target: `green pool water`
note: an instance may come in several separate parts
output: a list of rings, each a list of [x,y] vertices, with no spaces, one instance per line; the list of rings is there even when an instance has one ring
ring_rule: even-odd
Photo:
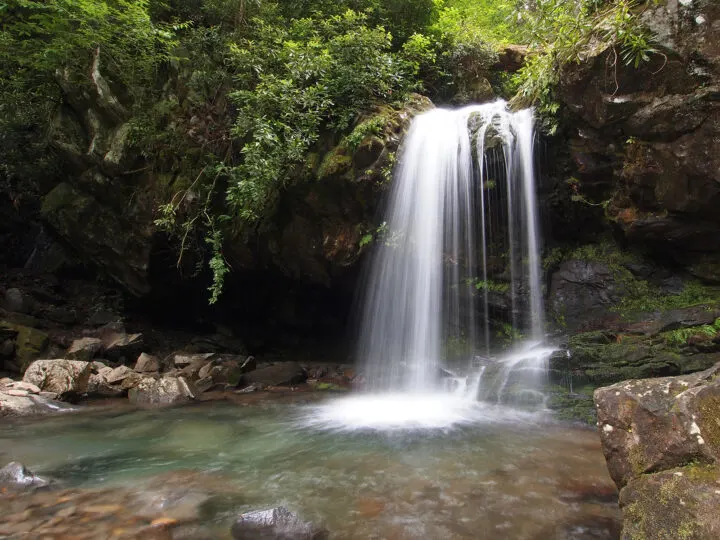
[[[0,424],[0,464],[17,459],[39,474],[52,477],[71,487],[121,486],[141,490],[148,479],[178,471],[195,471],[207,474],[209,490],[216,489],[218,478],[224,487],[222,500],[203,514],[203,519],[217,531],[228,530],[235,514],[252,509],[282,505],[329,529],[332,538],[519,539],[569,539],[616,538],[620,526],[614,487],[608,475],[595,431],[552,422],[529,414],[503,421],[502,409],[494,411],[493,420],[469,423],[442,430],[347,431],[323,428],[308,422],[318,405],[268,402],[248,406],[219,402],[180,408],[148,411],[127,409],[84,411],[30,421],[13,421]]]

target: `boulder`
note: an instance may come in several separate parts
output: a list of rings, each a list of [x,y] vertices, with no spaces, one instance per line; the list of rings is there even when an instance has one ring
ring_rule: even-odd
[[[282,362],[264,368],[258,369],[242,375],[240,385],[249,385],[255,383],[260,383],[267,386],[275,386],[299,384],[304,383],[307,379],[307,372],[303,369],[301,365],[295,362]]]
[[[92,337],[86,337],[73,341],[65,356],[69,359],[78,360],[88,362],[94,358],[103,348],[103,343],[100,339]]]
[[[28,301],[20,290],[16,288],[11,288],[5,291],[3,300],[2,307],[8,311],[20,313],[28,313],[29,305]]]
[[[123,333],[111,334],[103,338],[104,351],[104,356],[115,361],[126,361],[132,358],[136,358],[141,351],[143,343],[143,337],[141,333],[129,334]]]
[[[15,361],[9,364],[14,371],[23,372],[32,361],[36,359],[46,350],[49,343],[49,338],[47,334],[39,330],[28,326],[16,324],[6,321],[0,321],[0,327],[7,331],[14,333],[14,355]],[[6,367],[8,363],[6,360]]]
[[[50,360],[37,360],[30,365],[24,374],[23,381],[33,384],[43,391],[54,392],[62,399],[87,392],[91,371],[91,363],[82,361],[61,359],[54,359]]]
[[[59,404],[50,402],[57,396],[55,394],[47,395],[43,392],[38,395],[34,395],[25,390],[10,390],[0,389],[0,416],[18,417],[31,416],[54,412],[62,408]],[[20,393],[21,391],[27,395],[13,395],[10,393]]]
[[[128,396],[131,403],[143,406],[158,406],[178,404],[186,402],[195,399],[197,393],[183,377],[172,377],[166,376],[158,379],[148,377],[142,380],[134,388],[130,389]]]
[[[17,490],[21,490],[45,487],[49,485],[48,481],[41,478],[25,467],[22,463],[16,462],[12,462],[0,469],[0,487],[7,489]]]
[[[159,372],[161,368],[160,360],[156,357],[145,353],[141,353],[136,362],[134,369],[136,372],[141,373]]]
[[[173,355],[173,362],[176,367],[184,367],[192,364],[198,362],[203,362],[213,357],[215,353],[204,353],[192,354],[178,353]]]
[[[711,368],[692,375],[654,379],[633,380],[598,389],[593,393],[598,413],[598,423],[603,449],[611,476],[620,489],[631,480],[645,474],[681,466],[690,462],[715,463],[720,457],[720,380],[716,380],[720,372],[720,363]]]
[[[240,540],[254,539],[281,540],[323,540],[328,538],[328,531],[309,522],[304,521],[296,514],[283,507],[249,512],[241,515],[233,525],[231,531],[233,538]]]
[[[620,494],[620,505],[623,511],[624,523],[622,540],[630,540],[638,538],[655,539],[680,539],[713,540],[720,537],[720,514],[717,510],[720,506],[720,469],[716,466],[696,464],[651,474],[647,474],[630,481]]]

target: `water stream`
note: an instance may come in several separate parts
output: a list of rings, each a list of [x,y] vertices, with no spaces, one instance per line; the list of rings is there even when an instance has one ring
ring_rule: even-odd
[[[540,407],[544,401],[540,388],[544,382],[551,348],[543,346],[544,328],[540,265],[540,243],[533,158],[533,110],[511,112],[503,101],[451,110],[436,109],[415,118],[404,141],[385,216],[385,223],[375,247],[365,298],[358,350],[359,361],[364,366],[366,394],[330,404],[321,416],[321,423],[335,422],[346,427],[444,427],[457,422],[473,422],[479,413],[477,400]],[[510,353],[491,359],[490,293],[496,288],[508,290],[511,306],[511,335],[525,334]],[[499,285],[489,280],[491,260],[504,257],[508,281]],[[451,368],[444,350],[447,343],[461,344],[466,358]]]

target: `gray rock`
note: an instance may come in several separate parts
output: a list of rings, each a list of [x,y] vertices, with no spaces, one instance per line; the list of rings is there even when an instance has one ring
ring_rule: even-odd
[[[191,389],[189,384],[181,377],[170,377],[166,376],[158,379],[148,377],[140,381],[138,385],[130,390],[128,396],[131,403],[143,406],[157,406],[177,404],[190,401],[195,398],[196,393]]]
[[[192,364],[196,362],[203,361],[207,360],[212,357],[216,353],[210,353],[188,354],[179,353],[174,355],[173,360],[175,366],[182,367]]]
[[[51,403],[51,399],[42,392],[38,395],[33,395],[17,396],[11,395],[4,390],[0,390],[0,417],[6,416],[15,417],[33,416],[55,412],[63,408],[59,403]]]
[[[271,509],[249,512],[241,515],[233,525],[231,531],[233,538],[245,540],[322,540],[328,538],[328,531],[309,522],[304,521],[296,514],[283,507],[279,507]]]
[[[65,356],[69,359],[78,360],[89,362],[98,353],[103,349],[103,343],[99,338],[87,337],[73,341]]]
[[[26,391],[32,394],[39,394],[41,389],[37,386],[31,383],[23,381],[12,381],[8,386],[13,389],[22,390]]]
[[[113,384],[118,383],[122,381],[134,373],[132,369],[124,365],[122,365],[113,369],[105,376],[106,380],[109,384]]]
[[[25,313],[28,311],[29,307],[28,303],[23,294],[18,288],[11,288],[5,291],[2,307],[8,311],[20,313]]]
[[[156,357],[146,353],[141,353],[136,362],[134,369],[136,372],[140,373],[159,372],[161,367],[160,360]]]
[[[11,462],[0,470],[0,486],[11,489],[20,490],[45,487],[49,485],[49,482],[39,477],[25,467],[22,463],[16,462]]]
[[[30,365],[24,374],[23,381],[34,385],[43,391],[53,392],[64,398],[72,394],[81,394],[87,392],[91,371],[91,363],[82,361],[61,359],[54,359],[50,360],[37,360]]]

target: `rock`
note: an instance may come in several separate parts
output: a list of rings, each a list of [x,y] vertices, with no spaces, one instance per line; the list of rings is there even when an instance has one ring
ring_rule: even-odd
[[[48,486],[49,482],[39,477],[26,468],[22,463],[16,462],[11,462],[0,470],[0,487],[23,490],[28,489],[39,488]]]
[[[22,381],[13,381],[7,385],[11,388],[26,391],[32,394],[39,394],[41,390],[39,387],[34,384],[28,382]]]
[[[248,385],[254,383],[261,383],[267,386],[275,386],[301,384],[307,380],[307,374],[303,368],[296,362],[281,362],[268,367],[252,371],[243,375],[240,384]]]
[[[135,387],[130,390],[128,396],[131,403],[142,406],[165,405],[179,404],[194,399],[196,394],[182,377],[170,377],[166,376],[158,379],[150,378],[145,378]]]
[[[160,361],[157,357],[150,355],[146,353],[141,353],[136,362],[134,369],[137,373],[159,372],[161,367]]]
[[[279,540],[323,540],[328,538],[328,531],[318,527],[310,522],[305,522],[296,514],[283,507],[278,507],[272,509],[249,512],[241,515],[233,525],[231,531],[233,538],[240,540],[256,539]]]
[[[91,363],[82,361],[61,359],[37,360],[30,365],[24,374],[23,381],[33,384],[41,390],[56,393],[62,399],[87,392],[91,371]]]
[[[240,367],[241,373],[246,373],[254,370],[257,368],[257,364],[256,360],[254,356],[248,356],[245,360]]]
[[[204,361],[214,356],[215,353],[184,354],[180,353],[174,355],[173,360],[175,366],[186,366],[192,364],[196,362]]]
[[[46,350],[49,343],[49,338],[47,334],[34,328],[5,321],[0,321],[0,327],[15,333],[15,354],[16,364],[19,372],[23,372],[32,361],[36,359]]]
[[[623,525],[622,540],[630,540],[638,538],[655,539],[671,538],[676,539],[692,538],[698,540],[713,540],[720,537],[720,514],[717,510],[720,506],[720,469],[716,466],[696,464],[642,476],[629,482],[620,494],[620,505],[623,511]]]
[[[564,321],[569,329],[578,329],[606,316],[611,308],[621,300],[624,288],[621,284],[617,283],[611,270],[605,263],[594,261],[570,260],[562,263],[556,272],[552,274],[549,296],[549,306],[553,312],[556,319]]]
[[[205,392],[211,388],[216,384],[211,376],[207,376],[209,377],[202,378],[196,381],[195,381],[194,385],[198,392],[202,393]]]
[[[104,348],[105,350],[104,355],[108,358],[115,361],[126,361],[132,358],[136,358],[140,352],[143,344],[143,339],[142,334],[127,334],[123,333],[113,334],[106,335],[103,339]]]
[[[245,394],[252,393],[263,390],[265,386],[261,383],[254,383],[235,391],[236,394]]]
[[[133,370],[126,366],[122,365],[116,368],[112,369],[105,377],[106,381],[110,384],[114,384],[122,381],[131,375],[134,374]]]
[[[720,456],[720,363],[712,368],[692,375],[666,378],[628,381],[595,390],[594,397],[598,413],[598,423],[603,449],[611,476],[620,489],[633,479],[645,474],[677,467],[695,461],[701,463],[716,463]]]
[[[69,359],[80,360],[88,363],[95,355],[101,351],[103,347],[103,343],[99,338],[87,337],[78,340],[74,340],[67,352],[65,356]]]
[[[30,394],[23,396],[17,396],[8,394],[5,390],[0,390],[0,417],[7,416],[18,416],[18,417],[39,415],[56,411],[61,408],[58,404],[49,403],[57,394],[52,394],[53,397],[49,397],[46,392],[41,392],[39,396]]]
[[[15,288],[11,288],[5,291],[2,306],[6,311],[21,313],[27,313],[29,310],[29,306],[27,301],[20,289]]]
[[[20,397],[25,397],[29,395],[29,393],[27,390],[13,389],[8,389],[4,391],[7,395],[11,396]]]

